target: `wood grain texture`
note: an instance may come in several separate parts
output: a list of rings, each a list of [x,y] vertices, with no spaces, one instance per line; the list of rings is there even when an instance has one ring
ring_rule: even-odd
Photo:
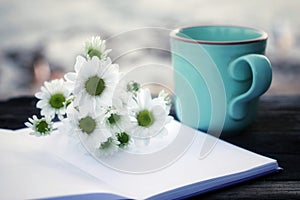
[[[274,158],[284,170],[278,173],[269,175],[239,184],[198,196],[200,199],[300,199],[300,96],[263,96],[260,101],[259,109],[255,121],[245,130],[238,135],[224,139],[229,142],[236,145],[257,153]],[[34,97],[22,97],[5,101],[0,103],[0,128],[18,129],[24,127],[24,122],[34,114],[39,115],[39,110],[34,107],[37,101]]]
[[[255,120],[247,129],[236,136],[225,139],[229,142],[236,145],[257,153],[276,159],[281,167],[283,168],[283,171],[240,184],[199,196],[202,199],[300,199],[300,96],[263,96],[260,101],[259,109]]]

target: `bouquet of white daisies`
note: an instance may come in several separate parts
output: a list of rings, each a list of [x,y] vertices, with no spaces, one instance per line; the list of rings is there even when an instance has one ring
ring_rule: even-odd
[[[59,79],[45,82],[40,91],[35,95],[39,100],[36,106],[41,109],[41,119],[34,115],[25,125],[33,130],[32,134],[39,136],[49,135],[54,130],[53,125],[53,119],[57,118],[63,121],[62,126],[68,126],[64,129],[73,134],[78,134],[80,138],[101,155],[107,156],[112,154],[121,148],[125,148],[132,143],[139,140],[147,140],[160,134],[165,131],[165,125],[173,119],[169,115],[171,104],[171,97],[162,90],[156,98],[152,98],[150,91],[146,88],[141,88],[139,83],[132,81],[125,83],[122,82],[122,76],[119,70],[119,66],[111,61],[107,54],[112,50],[106,50],[105,41],[98,36],[90,38],[85,44],[85,52],[84,56],[79,55],[76,59],[74,71],[66,74],[63,79]]]

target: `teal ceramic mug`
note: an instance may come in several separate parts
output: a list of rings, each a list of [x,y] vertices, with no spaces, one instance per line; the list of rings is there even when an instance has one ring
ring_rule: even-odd
[[[262,31],[250,28],[233,26],[197,26],[176,29],[171,32],[171,44],[172,60],[174,71],[174,84],[175,108],[178,119],[184,123],[195,128],[212,133],[215,135],[222,133],[224,137],[238,132],[248,126],[253,120],[255,116],[258,104],[259,98],[269,88],[272,78],[272,72],[269,60],[264,56],[266,47],[267,38],[267,34]]]

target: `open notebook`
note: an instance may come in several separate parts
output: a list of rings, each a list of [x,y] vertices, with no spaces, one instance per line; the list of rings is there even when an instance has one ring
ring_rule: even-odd
[[[277,161],[254,153],[217,139],[183,125],[175,120],[166,126],[169,132],[165,139],[174,141],[165,147],[171,146],[170,151],[176,153],[158,154],[161,150],[151,153],[134,154],[126,152],[120,152],[113,157],[103,162],[93,157],[76,138],[57,131],[46,137],[37,137],[29,135],[30,129],[21,129],[16,131],[0,129],[0,199],[35,199],[39,198],[62,199],[120,199],[124,198],[137,199],[171,199],[188,197],[244,181],[279,170]],[[146,157],[153,154],[158,158],[153,163],[153,156],[139,165],[136,160],[130,165],[130,156],[137,156]],[[209,140],[215,143],[205,156],[200,156],[202,146]],[[186,148],[179,154],[176,147],[178,141],[186,142]],[[144,166],[151,166],[143,172]],[[150,165],[145,165],[148,161]]]

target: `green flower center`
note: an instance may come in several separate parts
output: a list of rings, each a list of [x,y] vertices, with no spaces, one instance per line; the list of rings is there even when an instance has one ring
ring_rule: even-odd
[[[100,60],[102,56],[102,53],[98,50],[93,48],[89,48],[87,52],[88,55],[91,59],[93,56],[97,56]]]
[[[116,135],[119,142],[120,142],[119,146],[122,147],[126,146],[129,142],[130,138],[130,136],[125,132],[121,132],[123,133],[117,133],[117,135]]]
[[[137,118],[139,126],[147,127],[153,124],[154,120],[154,118],[151,112],[147,110],[142,110],[144,111],[140,111],[137,115]]]
[[[85,83],[85,87],[87,92],[92,96],[96,96],[101,95],[105,88],[105,84],[104,80],[100,78],[97,76],[92,76],[94,77],[90,77]]]
[[[88,134],[92,133],[95,130],[96,126],[96,122],[92,117],[88,116],[79,120],[79,128],[84,132]]]
[[[40,133],[46,134],[49,130],[49,125],[46,120],[43,119],[39,121],[36,126],[37,131]]]
[[[57,94],[53,94],[50,98],[49,102],[51,106],[52,107],[56,109],[62,108],[64,105],[65,100],[66,100],[64,95],[60,93],[55,93]]]
[[[108,119],[109,124],[113,125],[117,123],[116,122],[120,120],[120,116],[116,114],[111,114],[109,118]]]

